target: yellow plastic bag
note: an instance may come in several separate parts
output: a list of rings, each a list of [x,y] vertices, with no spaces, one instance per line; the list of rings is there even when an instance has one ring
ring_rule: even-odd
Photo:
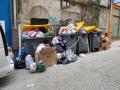
[[[87,26],[85,27],[84,28],[86,32],[94,31],[96,28],[96,26]]]
[[[81,27],[83,27],[83,26],[85,22],[80,22],[75,24],[77,25],[76,29],[76,32],[79,32]]]
[[[23,27],[22,31],[25,32],[23,31],[33,30],[37,28],[40,29],[38,28],[42,28],[49,29],[51,25],[50,24],[40,25],[33,25],[26,24],[24,25],[23,26]]]
[[[102,32],[102,30],[98,28],[97,29],[96,27],[95,32]]]

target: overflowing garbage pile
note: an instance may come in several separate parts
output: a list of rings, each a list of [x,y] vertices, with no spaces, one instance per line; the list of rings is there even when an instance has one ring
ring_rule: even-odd
[[[25,69],[25,68],[31,72],[42,72],[46,70],[46,67],[51,66],[58,64],[68,64],[72,62],[74,62],[78,60],[78,56],[83,57],[85,57],[85,53],[87,53],[93,51],[99,51],[101,48],[106,49],[106,45],[108,44],[108,40],[107,35],[103,35],[101,30],[95,26],[85,26],[85,22],[74,22],[70,21],[69,23],[61,23],[59,26],[59,30],[57,31],[53,30],[52,25],[53,24],[49,24],[48,21],[41,19],[40,20],[44,21],[46,22],[40,22],[38,23],[39,20],[38,19],[37,23],[39,24],[35,25],[36,23],[34,19],[31,20],[35,22],[30,23],[32,24],[27,25],[23,25],[22,36],[21,34],[22,40],[22,47],[15,55],[14,64],[15,62],[15,68],[20,69]],[[53,21],[55,22],[52,17],[51,23]]]

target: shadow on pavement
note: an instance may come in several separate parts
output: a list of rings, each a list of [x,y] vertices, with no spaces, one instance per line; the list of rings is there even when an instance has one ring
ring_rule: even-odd
[[[1,78],[0,79],[0,88],[4,87],[11,84],[13,82],[12,77],[12,75],[8,75],[8,76]]]

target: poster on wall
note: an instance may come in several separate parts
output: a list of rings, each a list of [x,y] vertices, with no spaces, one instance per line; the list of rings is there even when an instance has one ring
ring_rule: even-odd
[[[5,21],[4,20],[0,20],[0,24],[2,27],[5,33]]]

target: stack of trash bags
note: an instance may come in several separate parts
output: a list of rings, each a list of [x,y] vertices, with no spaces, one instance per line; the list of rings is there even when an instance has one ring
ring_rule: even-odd
[[[68,63],[73,62],[77,60],[78,59],[77,55],[73,52],[71,48],[66,48],[66,42],[63,38],[62,36],[61,38],[61,34],[67,35],[74,34],[76,35],[76,33],[88,33],[93,31],[97,32],[101,31],[95,26],[90,26],[84,27],[84,22],[80,22],[76,23],[76,27],[71,21],[68,26],[62,26],[59,31],[58,35],[57,35],[53,38],[51,43],[54,48],[55,48],[57,60],[57,64],[70,64]],[[34,59],[30,54],[27,48],[23,47],[17,52],[16,52],[14,60],[15,68],[18,69],[26,69],[30,71],[31,72],[41,72],[45,71],[47,66],[46,65],[41,59],[39,62],[40,63],[36,63]],[[55,34],[51,31],[49,29],[47,33],[46,31],[45,33],[39,30],[33,30],[31,31],[32,30],[23,32],[22,37],[25,38],[29,39],[32,38],[36,38],[40,37],[43,38],[48,36],[52,36]],[[47,48],[51,46],[47,41],[46,42],[40,43],[37,47],[36,51],[34,52],[38,52],[38,53],[44,49],[42,48]],[[81,57],[85,57],[85,55],[83,54],[78,55]],[[43,31],[45,31],[44,29]]]
[[[52,43],[55,48],[57,56],[57,63],[60,64],[70,64],[68,63],[73,62],[77,60],[77,55],[73,53],[71,49],[66,49],[66,44],[62,38],[61,36],[55,36],[52,41]]]
[[[75,34],[76,33],[75,26],[72,22],[69,22],[71,23],[66,26],[62,26],[59,31],[59,34],[67,34],[65,35],[70,34]]]
[[[54,34],[53,30],[45,30],[41,31],[42,29],[38,30],[34,30],[26,31],[22,33],[22,38],[25,39],[39,38],[44,38],[52,36],[54,36]]]
[[[46,70],[46,65],[42,62],[36,64],[36,62],[34,62],[34,60],[32,56],[30,55],[28,50],[27,49],[27,48],[22,47],[21,50],[20,50],[17,52],[16,52],[14,60],[14,65],[16,69],[26,69],[30,71],[31,72],[42,72]]]
[[[46,65],[41,59],[37,64],[34,59],[30,54],[27,48],[23,47],[17,52],[16,52],[14,60],[15,68],[18,69],[26,69],[30,71],[31,72],[42,72],[46,70]],[[62,38],[63,37],[57,36],[55,37],[54,37],[52,41],[52,45],[53,45],[56,51],[56,55],[57,59],[55,60],[57,60],[57,64],[70,64],[68,63],[73,62],[77,60],[77,55],[73,53],[71,49],[66,49],[65,44]],[[43,52],[41,51],[45,48],[49,48],[50,46],[47,41],[47,39],[45,43],[45,41],[39,45],[38,46],[35,52]]]

